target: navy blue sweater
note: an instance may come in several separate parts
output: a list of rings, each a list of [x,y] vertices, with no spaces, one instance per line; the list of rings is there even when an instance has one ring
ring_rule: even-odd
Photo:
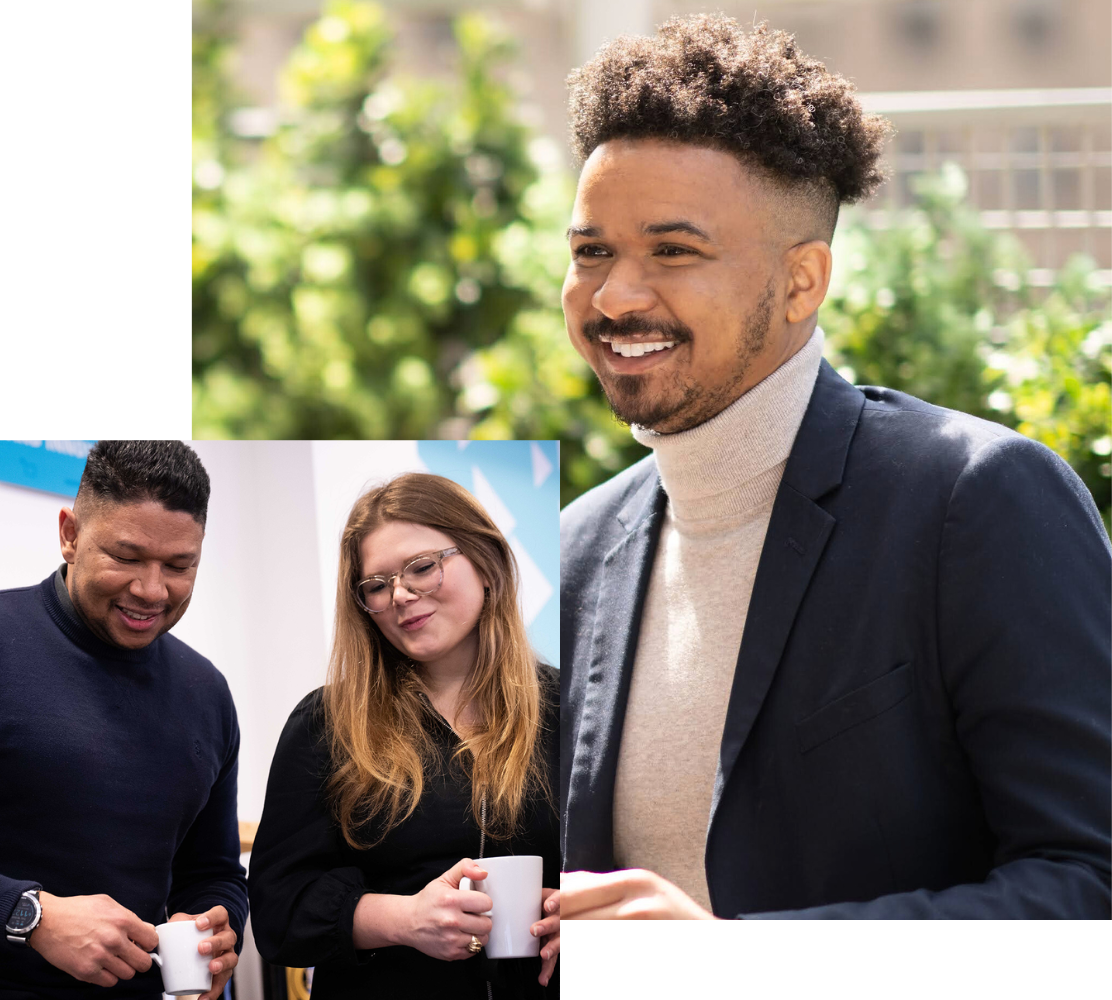
[[[56,896],[106,894],[155,925],[177,911],[196,913],[222,903],[241,942],[247,914],[246,875],[239,861],[236,789],[239,730],[227,682],[209,661],[167,633],[142,650],[126,651],[101,642],[77,617],[53,575],[36,586],[0,592],[0,916],[6,921],[21,891],[35,883]],[[162,988],[157,967],[109,990],[78,981],[50,965],[31,948],[10,944],[0,935],[0,998],[27,993],[49,998],[158,996]]]

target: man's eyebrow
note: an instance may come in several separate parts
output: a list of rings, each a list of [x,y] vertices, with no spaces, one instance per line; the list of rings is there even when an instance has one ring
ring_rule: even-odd
[[[116,544],[118,547],[137,552],[142,551],[142,548],[139,544],[124,540],[117,540]],[[185,552],[170,556],[167,561],[188,559],[191,560],[196,558],[197,552]]]
[[[716,242],[704,230],[688,220],[679,219],[656,223],[647,223],[642,226],[643,235],[651,236],[664,235],[671,233],[684,233],[708,243]],[[570,240],[574,237],[589,238],[599,238],[603,235],[601,228],[591,225],[577,226],[573,225],[566,230],[566,238]]]
[[[704,230],[687,220],[679,219],[642,225],[642,233],[649,236],[664,235],[671,233],[684,233],[708,243],[716,242]]]
[[[603,231],[598,227],[589,225],[585,226],[577,226],[573,225],[568,228],[566,232],[566,238],[569,240],[576,236],[586,238],[597,238],[601,236]]]

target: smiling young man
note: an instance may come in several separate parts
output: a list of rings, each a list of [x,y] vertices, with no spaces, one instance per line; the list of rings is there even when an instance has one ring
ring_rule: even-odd
[[[571,77],[573,137],[583,166],[568,234],[571,254],[563,299],[569,337],[595,371],[614,411],[654,454],[573,503],[563,513],[561,578],[563,918],[1109,916],[1109,544],[1091,497],[1071,470],[1048,450],[1004,429],[885,389],[850,387],[823,360],[817,313],[828,286],[837,209],[874,191],[887,125],[862,111],[848,83],[797,51],[790,36],[759,27],[747,33],[726,17],[704,15],[667,22],[655,38],[619,38]]]
[[[235,966],[247,912],[246,880],[239,858],[236,792],[238,725],[228,686],[209,661],[167,634],[187,610],[200,560],[209,493],[209,478],[193,450],[175,441],[101,441],[89,453],[74,507],[58,517],[63,566],[37,586],[0,592],[0,753],[6,822],[0,825],[0,913],[6,928],[0,965],[0,1000],[94,996],[159,997],[163,989],[149,954],[158,942],[154,924],[190,918],[209,933],[199,944],[214,976],[209,998],[219,997]]]

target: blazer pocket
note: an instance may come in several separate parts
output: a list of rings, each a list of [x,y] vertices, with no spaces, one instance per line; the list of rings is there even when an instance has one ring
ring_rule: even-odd
[[[909,662],[898,666],[886,674],[837,699],[796,724],[797,737],[801,753],[805,753],[845,731],[877,716],[898,704],[909,696],[912,690],[912,664]]]

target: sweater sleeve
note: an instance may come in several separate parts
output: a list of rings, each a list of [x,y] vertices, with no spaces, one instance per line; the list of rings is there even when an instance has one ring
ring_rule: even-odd
[[[222,766],[205,805],[193,823],[173,858],[171,889],[168,901],[168,912],[201,913],[217,905],[224,905],[229,915],[229,924],[236,934],[236,953],[241,952],[248,909],[246,873],[239,860],[240,842],[237,815],[237,778],[240,735],[234,709],[229,695],[227,701],[230,737]]]
[[[6,924],[15,908],[16,904],[23,893],[35,889],[42,889],[41,884],[33,881],[12,879],[0,874],[0,924]]]
[[[253,848],[249,883],[254,937],[261,956],[270,962],[291,967],[308,967],[330,962],[356,964],[374,952],[356,952],[352,938],[355,907],[367,889],[360,868],[344,864],[343,842],[324,799],[329,760],[320,718],[321,690],[317,689],[294,709],[281,735],[269,775],[262,817]]]

